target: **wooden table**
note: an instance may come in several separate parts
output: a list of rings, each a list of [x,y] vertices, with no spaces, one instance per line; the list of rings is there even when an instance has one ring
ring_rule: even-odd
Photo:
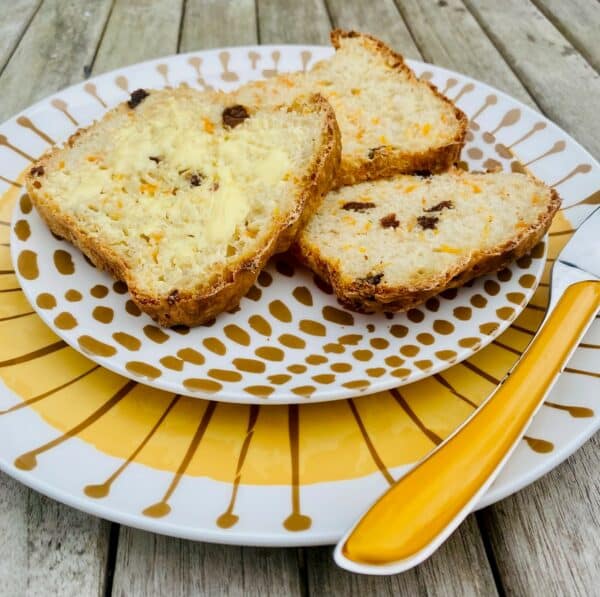
[[[437,0],[301,0],[5,0],[0,21],[0,122],[47,94],[103,71],[163,55],[221,46],[263,43],[327,44],[329,30],[335,26],[368,31],[384,39],[409,58],[421,59],[468,74],[499,88],[540,111],[566,129],[596,156],[600,156],[600,3],[596,0]],[[600,595],[600,441],[596,436],[561,466],[527,489],[470,517],[437,554],[416,570],[391,578],[360,577],[335,569],[328,548],[274,549],[218,546],[173,539],[108,523],[46,499],[0,474],[0,595],[181,595],[185,594],[320,595],[420,594],[437,595]]]

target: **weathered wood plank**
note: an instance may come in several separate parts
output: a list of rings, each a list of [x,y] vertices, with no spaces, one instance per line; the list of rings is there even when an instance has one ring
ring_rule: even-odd
[[[351,30],[356,30],[372,34],[388,44],[407,58],[420,59],[422,54],[417,47],[393,0],[383,0],[376,2],[349,2],[345,0],[328,0],[327,4],[334,27]]]
[[[234,2],[222,2],[222,0],[187,0],[181,38],[180,51],[185,52],[216,47],[247,45],[255,44],[257,40],[256,12],[254,0],[238,0]]]
[[[390,577],[362,576],[343,571],[331,564],[331,548],[314,548],[307,551],[308,586],[309,594],[334,596],[397,595],[491,596],[497,594],[496,589],[474,517],[472,515],[430,559],[418,567],[402,574]]]
[[[0,542],[0,592],[4,595],[59,595],[64,596],[103,595],[105,586],[105,572],[108,549],[109,523],[59,504],[28,489],[0,472],[0,527],[2,535]]]
[[[536,5],[555,26],[569,41],[596,69],[600,71],[600,37],[598,33],[600,29],[600,7],[596,0],[571,0],[567,2],[559,0],[533,0]]]
[[[101,595],[104,591],[110,524],[52,501],[0,474],[0,526],[2,533],[0,544],[0,592],[9,595]],[[111,4],[110,0],[84,2],[47,0],[36,13],[0,78],[0,85],[3,91],[0,106],[0,119],[7,117],[38,99],[84,77],[84,67],[92,61]],[[19,1],[11,3],[11,15],[29,7],[30,13],[22,12],[18,15],[28,21],[38,4]],[[4,13],[1,22],[6,24]]]
[[[239,595],[292,596],[301,594],[299,570],[296,550],[285,549],[245,548],[200,543],[171,538],[122,527],[113,586],[113,596],[146,595],[168,595],[172,597],[199,595]]]
[[[564,463],[534,484],[481,513],[480,518],[483,527],[488,534],[503,584],[508,595],[542,595],[549,596],[598,594],[600,574],[600,507],[598,497],[600,493],[600,438],[596,436]]]
[[[46,0],[36,14],[0,78],[0,88],[4,91],[0,109],[0,122],[35,101],[84,78],[84,68],[91,64],[111,6],[111,0]]]
[[[539,105],[549,117],[565,128],[594,155],[600,155],[600,137],[598,130],[597,105],[592,98],[600,97],[600,76],[533,4],[519,0],[506,0],[501,3],[490,0],[464,0],[468,7]]]
[[[8,61],[13,51],[27,28],[34,13],[40,4],[40,0],[16,0],[11,3],[11,9],[3,11],[2,19],[0,21],[0,74]]]
[[[133,2],[126,0],[116,0],[110,15],[93,67],[93,75],[141,61],[176,53],[183,6],[183,0],[175,0],[169,3],[162,0],[137,0]]]
[[[416,42],[426,61],[458,71],[495,86],[529,105],[534,105],[530,95],[483,31],[479,25],[460,0],[449,0],[442,2],[421,2],[417,0],[398,0],[398,6]]]
[[[259,41],[264,44],[277,43],[284,43],[319,44],[328,45],[331,26],[326,7],[323,0],[305,0],[301,1],[293,0],[257,0],[257,7],[259,22]]]

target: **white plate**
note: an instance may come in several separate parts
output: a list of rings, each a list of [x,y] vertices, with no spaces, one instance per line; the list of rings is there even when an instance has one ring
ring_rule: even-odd
[[[103,517],[164,534],[227,543],[275,545],[307,545],[336,542],[364,508],[398,476],[465,420],[508,370],[539,325],[546,303],[549,266],[529,306],[496,341],[461,364],[393,392],[317,404],[269,406],[225,404],[176,396],[137,384],[98,366],[66,345],[34,313],[19,288],[10,263],[8,221],[16,201],[28,208],[20,187],[10,184],[29,163],[19,151],[38,155],[46,145],[39,135],[14,119],[0,126],[7,143],[0,146],[0,219],[6,223],[0,227],[0,329],[0,468],[20,481],[63,502]],[[542,116],[496,90],[458,74],[425,64],[411,63],[418,73],[427,72],[475,121],[479,142],[471,148],[472,160],[500,159],[506,144],[541,178],[556,187],[564,199],[564,208],[557,216],[548,242],[551,260],[591,209],[600,185],[600,166],[573,139]],[[600,343],[600,320],[596,320],[504,471],[479,506],[489,504],[527,485],[566,458],[600,426],[598,400],[600,386],[597,347]],[[178,67],[200,65],[202,79],[217,81],[254,63],[253,71],[273,70],[275,57],[281,67],[295,67],[308,57],[327,55],[327,48],[278,46],[218,50],[159,60],[108,74],[54,96],[56,116],[44,133],[59,138],[70,113],[87,111],[87,121],[105,109],[96,99],[97,109],[82,99],[103,89],[102,101],[112,105],[126,96],[120,85],[126,76],[130,87],[161,84],[165,72],[173,85]],[[23,114],[35,124],[50,102],[46,101]]]
[[[193,328],[160,329],[130,301],[126,289],[86,261],[78,249],[52,236],[38,214],[28,206],[17,206],[13,215],[12,254],[22,289],[40,316],[61,338],[106,368],[160,389],[186,395],[204,397],[212,394],[218,401],[275,404],[325,401],[381,391],[413,382],[439,372],[463,360],[498,336],[520,312],[533,294],[545,265],[543,247],[497,274],[484,277],[463,288],[449,291],[406,314],[360,315],[343,309],[323,283],[318,287],[311,273],[281,256],[275,258],[234,313],[222,313],[212,325]],[[158,72],[156,63],[145,63],[127,71],[127,75],[105,75],[93,81],[95,96],[90,95],[88,87],[75,87],[58,94],[70,117],[57,120],[57,97],[49,98],[26,112],[37,129],[62,142],[76,130],[75,121],[84,126],[106,110],[95,97],[102,97],[108,106],[125,99],[127,90],[184,82],[198,86],[196,70],[185,57],[177,56],[160,62],[168,78]],[[262,75],[243,51],[230,51],[226,81],[245,81]],[[464,155],[472,168],[481,168],[482,162],[497,156],[477,131],[469,142]],[[223,82],[219,51],[202,56],[204,82],[216,87]],[[31,130],[21,128],[15,140],[28,154],[39,155],[39,134],[31,137]],[[291,68],[302,68],[302,53],[281,52],[280,61]],[[312,48],[312,59],[330,54],[330,50]],[[500,165],[510,169],[510,153],[499,159]]]

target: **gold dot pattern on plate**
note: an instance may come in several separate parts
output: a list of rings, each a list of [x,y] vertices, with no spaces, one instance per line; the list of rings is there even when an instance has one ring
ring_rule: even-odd
[[[471,297],[470,301],[473,306],[477,308],[484,308],[487,304],[487,299],[480,294],[476,294]]]
[[[322,314],[324,319],[330,322],[335,323],[341,325],[354,325],[354,318],[351,313],[329,306],[325,306],[322,310]]]
[[[128,291],[127,285],[122,281],[115,281],[113,285],[113,290],[118,294],[126,294]]]
[[[377,367],[379,368],[370,368],[366,369],[366,372],[369,377],[373,377],[378,378],[384,375],[386,371],[386,369],[382,367]]]
[[[40,293],[36,299],[36,305],[42,309],[53,309],[56,305],[56,299],[52,294],[48,293]]]
[[[320,384],[324,384],[327,385],[333,383],[335,380],[335,375],[331,374],[319,374],[312,377],[313,381],[314,381]]]
[[[389,346],[389,342],[387,339],[383,338],[372,338],[369,342],[372,347],[378,350],[384,350],[388,348]]]
[[[407,312],[407,316],[410,321],[414,323],[419,323],[423,321],[425,317],[423,313],[423,312],[418,309],[411,309]]]
[[[116,332],[112,334],[112,338],[119,344],[125,348],[130,351],[138,351],[142,345],[141,341],[137,338],[127,333],[123,332]]]
[[[530,274],[523,274],[519,279],[519,283],[522,287],[527,288],[532,288],[535,283],[536,277]]]
[[[524,304],[525,300],[525,296],[523,293],[517,292],[510,292],[506,294],[506,298],[512,303],[519,305],[520,305]]]
[[[272,276],[267,272],[267,271],[263,270],[259,273],[257,280],[260,285],[264,287],[266,287],[270,286],[273,280]]]
[[[28,239],[31,234],[29,223],[25,220],[20,220],[16,222],[14,229],[15,233],[19,240],[24,241]]]
[[[227,350],[224,344],[218,338],[212,337],[203,339],[203,346],[211,352],[218,355],[225,355]]]
[[[316,387],[311,385],[303,385],[292,389],[292,392],[297,395],[305,397],[309,397],[316,391]]]
[[[297,301],[302,304],[309,307],[313,305],[313,298],[311,293],[309,289],[305,286],[300,286],[295,288],[292,294]]]
[[[66,312],[62,312],[55,317],[54,323],[59,329],[64,330],[71,330],[77,326],[77,321],[75,317],[70,313]]]
[[[304,373],[307,369],[308,368],[304,365],[300,364],[295,364],[287,367],[287,369],[290,373],[299,374],[300,374]]]
[[[401,358],[395,355],[391,355],[391,356],[385,358],[385,362],[388,366],[396,368],[401,366],[405,361]]]
[[[94,308],[92,314],[93,318],[100,323],[105,324],[110,324],[114,317],[114,312],[112,308],[102,306],[98,306]]]
[[[27,280],[35,280],[39,275],[37,260],[37,254],[30,250],[24,250],[19,253],[17,260],[17,269],[22,277]]]
[[[456,307],[453,311],[454,316],[458,319],[462,321],[467,321],[471,318],[472,314],[472,310],[468,307]]]
[[[61,249],[54,252],[54,263],[57,270],[60,274],[65,275],[73,275],[75,271],[75,267],[70,253],[66,251]]]
[[[176,357],[170,356],[165,356],[160,359],[160,363],[166,368],[175,371],[182,371],[184,366],[184,361]]]
[[[282,260],[277,260],[275,263],[276,270],[281,274],[287,277],[293,277],[295,272],[294,268],[292,264],[286,261]]]
[[[346,373],[352,370],[352,366],[348,363],[339,362],[337,363],[333,363],[330,365],[330,369],[335,372],[338,373]]]
[[[272,332],[272,329],[270,325],[262,316],[258,315],[253,315],[248,320],[250,327],[262,335],[267,336],[271,336]]]
[[[323,346],[324,353],[330,353],[341,354],[345,352],[345,348],[343,345],[335,343],[328,343]]]
[[[345,387],[349,389],[353,389],[360,390],[366,389],[370,384],[371,383],[367,380],[355,380],[347,382],[341,384]]]
[[[100,299],[106,297],[108,294],[109,290],[105,285],[97,284],[99,285],[95,285],[90,291],[90,294],[94,297]]]
[[[184,380],[183,384],[185,388],[193,392],[215,393],[222,389],[223,385],[213,380],[204,379],[200,378],[188,378]]]
[[[250,346],[251,340],[249,334],[244,330],[235,324],[225,325],[224,330],[225,334],[229,339],[238,344],[245,346]]]
[[[401,354],[407,357],[413,357],[417,355],[420,351],[420,349],[418,346],[414,345],[406,344],[408,345],[403,345],[400,349]]]
[[[117,352],[115,348],[92,337],[88,335],[83,335],[78,338],[79,347],[87,354],[102,357],[109,357],[114,356]]]
[[[244,358],[235,358],[232,362],[237,369],[241,371],[253,373],[264,373],[266,369],[265,363],[254,359]]]
[[[266,360],[273,361],[283,361],[285,356],[284,351],[276,347],[268,346],[264,346],[256,349],[255,352],[256,356]]]
[[[465,338],[461,338],[459,341],[459,345],[464,348],[476,349],[480,346],[481,342],[482,341],[478,338],[474,337],[469,337]]]
[[[372,359],[373,355],[372,351],[368,350],[357,350],[352,353],[352,354],[356,360],[366,362],[364,361],[368,361]]]
[[[129,361],[126,365],[127,370],[134,375],[152,380],[156,379],[161,376],[161,371],[157,368],[147,363],[140,361]]]
[[[314,336],[325,336],[327,332],[326,327],[322,324],[313,320],[308,320],[304,319],[299,322],[299,329],[305,333]]]
[[[146,337],[152,341],[158,344],[163,344],[169,340],[170,336],[166,333],[160,328],[151,324],[144,326],[143,331]]]
[[[427,359],[422,359],[424,360],[416,360],[414,364],[420,369],[424,371],[430,369],[433,365],[432,361]]]
[[[425,345],[432,345],[435,341],[435,339],[431,334],[427,333],[419,333],[416,337],[417,341]]]
[[[341,336],[337,339],[340,344],[353,346],[358,344],[362,339],[362,335],[356,334],[349,334]]]
[[[263,398],[267,398],[272,395],[275,390],[273,387],[265,385],[256,385],[252,386],[244,387],[244,391],[251,395]]]
[[[408,328],[403,325],[393,324],[390,329],[390,333],[395,337],[400,339],[405,337],[408,333]]]
[[[328,362],[328,358],[324,356],[320,355],[309,355],[305,360],[307,364],[314,365],[319,365]]]
[[[127,300],[125,308],[127,312],[131,315],[135,317],[139,317],[141,315],[141,311],[137,305],[131,300],[129,300],[131,299]]]
[[[267,377],[268,381],[273,384],[277,385],[281,385],[286,383],[292,379],[292,375],[282,374],[274,374]]]
[[[289,348],[296,349],[302,349],[306,347],[306,342],[301,338],[292,334],[281,334],[278,339],[281,344]]]
[[[444,320],[438,320],[440,319],[434,321],[433,326],[434,331],[439,334],[448,335],[452,333],[455,329],[453,324],[448,321]]]
[[[203,365],[205,362],[205,357],[201,353],[196,350],[192,348],[184,348],[177,351],[177,356],[182,360],[189,363],[196,365]]]
[[[272,316],[278,320],[284,323],[288,323],[292,321],[292,317],[291,313],[287,307],[285,306],[283,302],[279,300],[274,300],[269,305],[269,310]]]
[[[31,211],[33,206],[31,201],[28,195],[26,194],[25,194],[20,197],[19,203],[20,209],[21,210],[23,214],[29,214]]]
[[[484,288],[487,293],[492,296],[496,296],[500,291],[500,285],[496,282],[492,280],[486,280],[484,284]]]
[[[209,377],[225,382],[237,382],[241,380],[242,376],[239,372],[235,371],[231,371],[213,368],[208,370]]]
[[[262,295],[262,292],[257,286],[253,285],[248,291],[245,296],[249,299],[253,301],[259,301]]]
[[[82,294],[78,291],[74,289],[69,289],[65,294],[65,298],[70,302],[77,302],[82,300]]]
[[[442,351],[437,351],[435,354],[438,358],[444,360],[444,361],[448,361],[456,359],[457,355],[456,351],[450,350],[440,350]]]

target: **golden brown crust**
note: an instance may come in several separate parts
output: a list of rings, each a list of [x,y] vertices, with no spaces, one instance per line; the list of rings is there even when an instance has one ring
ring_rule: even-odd
[[[390,177],[396,174],[408,174],[420,171],[435,173],[443,172],[459,161],[460,153],[465,142],[468,124],[467,116],[434,86],[431,82],[420,81],[413,72],[405,63],[403,57],[381,41],[370,35],[358,32],[335,29],[330,34],[332,44],[336,50],[340,48],[340,40],[344,38],[360,38],[362,42],[378,51],[389,66],[405,73],[408,78],[415,82],[426,83],[437,97],[452,107],[458,122],[458,131],[452,140],[440,146],[431,148],[424,152],[405,152],[393,146],[387,146],[374,151],[371,157],[349,159],[343,155],[334,185],[335,188],[364,181]]]
[[[274,220],[271,232],[266,242],[257,253],[243,256],[235,265],[219,273],[211,283],[198,288],[192,293],[183,293],[172,296],[151,296],[136,286],[126,263],[112,250],[87,234],[74,219],[49,204],[35,186],[36,177],[30,173],[26,176],[25,183],[29,194],[38,211],[52,232],[77,246],[95,266],[127,284],[133,301],[145,312],[163,326],[183,325],[194,326],[207,322],[223,311],[234,308],[256,280],[258,275],[273,254],[287,249],[303,223],[317,208],[323,196],[329,191],[340,160],[341,147],[340,134],[333,110],[328,102],[320,95],[315,95],[306,100],[294,103],[288,110],[324,112],[325,118],[320,147],[300,187],[295,208],[285,219]],[[60,148],[54,147],[41,157],[33,166],[43,168]],[[88,129],[80,129],[69,138],[67,145],[72,146],[77,137]]]
[[[363,280],[344,281],[340,272],[336,266],[322,256],[317,246],[306,242],[302,238],[292,247],[292,252],[300,262],[307,266],[331,285],[337,297],[343,305],[358,312],[369,313],[379,311],[394,312],[405,311],[425,302],[430,297],[438,294],[444,290],[461,286],[475,277],[499,270],[520,257],[529,253],[545,235],[561,203],[558,193],[551,188],[551,200],[545,213],[541,215],[537,222],[514,237],[503,245],[494,249],[472,254],[467,262],[417,286],[411,287],[392,287],[382,283],[375,285]]]

